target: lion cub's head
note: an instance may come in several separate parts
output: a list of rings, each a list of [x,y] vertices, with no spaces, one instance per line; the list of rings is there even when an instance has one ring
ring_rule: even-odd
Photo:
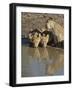
[[[47,28],[50,29],[54,28],[55,24],[56,23],[52,20],[48,20],[47,23]]]
[[[29,38],[34,47],[38,47],[39,44],[41,39],[41,35],[39,31],[37,30],[35,30],[29,33]]]
[[[47,47],[47,44],[49,40],[49,34],[47,32],[49,31],[44,31],[41,36],[41,41],[40,42],[43,47]]]

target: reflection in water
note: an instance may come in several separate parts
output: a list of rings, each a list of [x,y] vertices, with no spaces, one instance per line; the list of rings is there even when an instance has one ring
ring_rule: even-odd
[[[21,69],[22,72],[21,73],[22,77],[26,77],[39,76],[43,76],[58,75],[64,75],[64,51],[61,49],[56,49],[51,47],[43,48],[40,47],[36,48],[28,47],[24,45],[22,45],[22,66],[21,64],[22,68],[21,67],[22,71]]]

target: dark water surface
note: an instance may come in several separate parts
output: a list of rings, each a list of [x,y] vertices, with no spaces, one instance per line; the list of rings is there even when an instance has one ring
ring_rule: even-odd
[[[64,75],[64,51],[62,49],[58,49],[51,47],[48,46],[47,48],[37,47],[39,48],[33,48],[26,45],[22,45],[22,58],[21,65],[22,63],[21,67],[22,65],[21,70],[21,75],[22,77],[26,77],[41,76],[52,76],[55,75],[53,76],[58,75]]]

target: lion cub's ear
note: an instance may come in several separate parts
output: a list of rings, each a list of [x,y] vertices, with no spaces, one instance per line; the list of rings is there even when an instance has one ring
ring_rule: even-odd
[[[31,33],[28,35],[29,39],[32,39],[32,34]]]

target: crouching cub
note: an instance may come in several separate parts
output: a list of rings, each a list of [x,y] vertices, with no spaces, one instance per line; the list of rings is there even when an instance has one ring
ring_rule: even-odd
[[[47,44],[49,40],[49,33],[48,35],[47,31],[44,31],[41,35],[41,39],[40,43],[43,47],[47,47]]]
[[[43,47],[47,47],[47,45],[49,45],[55,47],[58,41],[56,35],[51,31],[44,31],[41,35],[41,41],[40,42]]]
[[[29,33],[29,38],[31,43],[33,47],[38,47],[39,44],[41,39],[41,33],[36,29],[30,32]]]

